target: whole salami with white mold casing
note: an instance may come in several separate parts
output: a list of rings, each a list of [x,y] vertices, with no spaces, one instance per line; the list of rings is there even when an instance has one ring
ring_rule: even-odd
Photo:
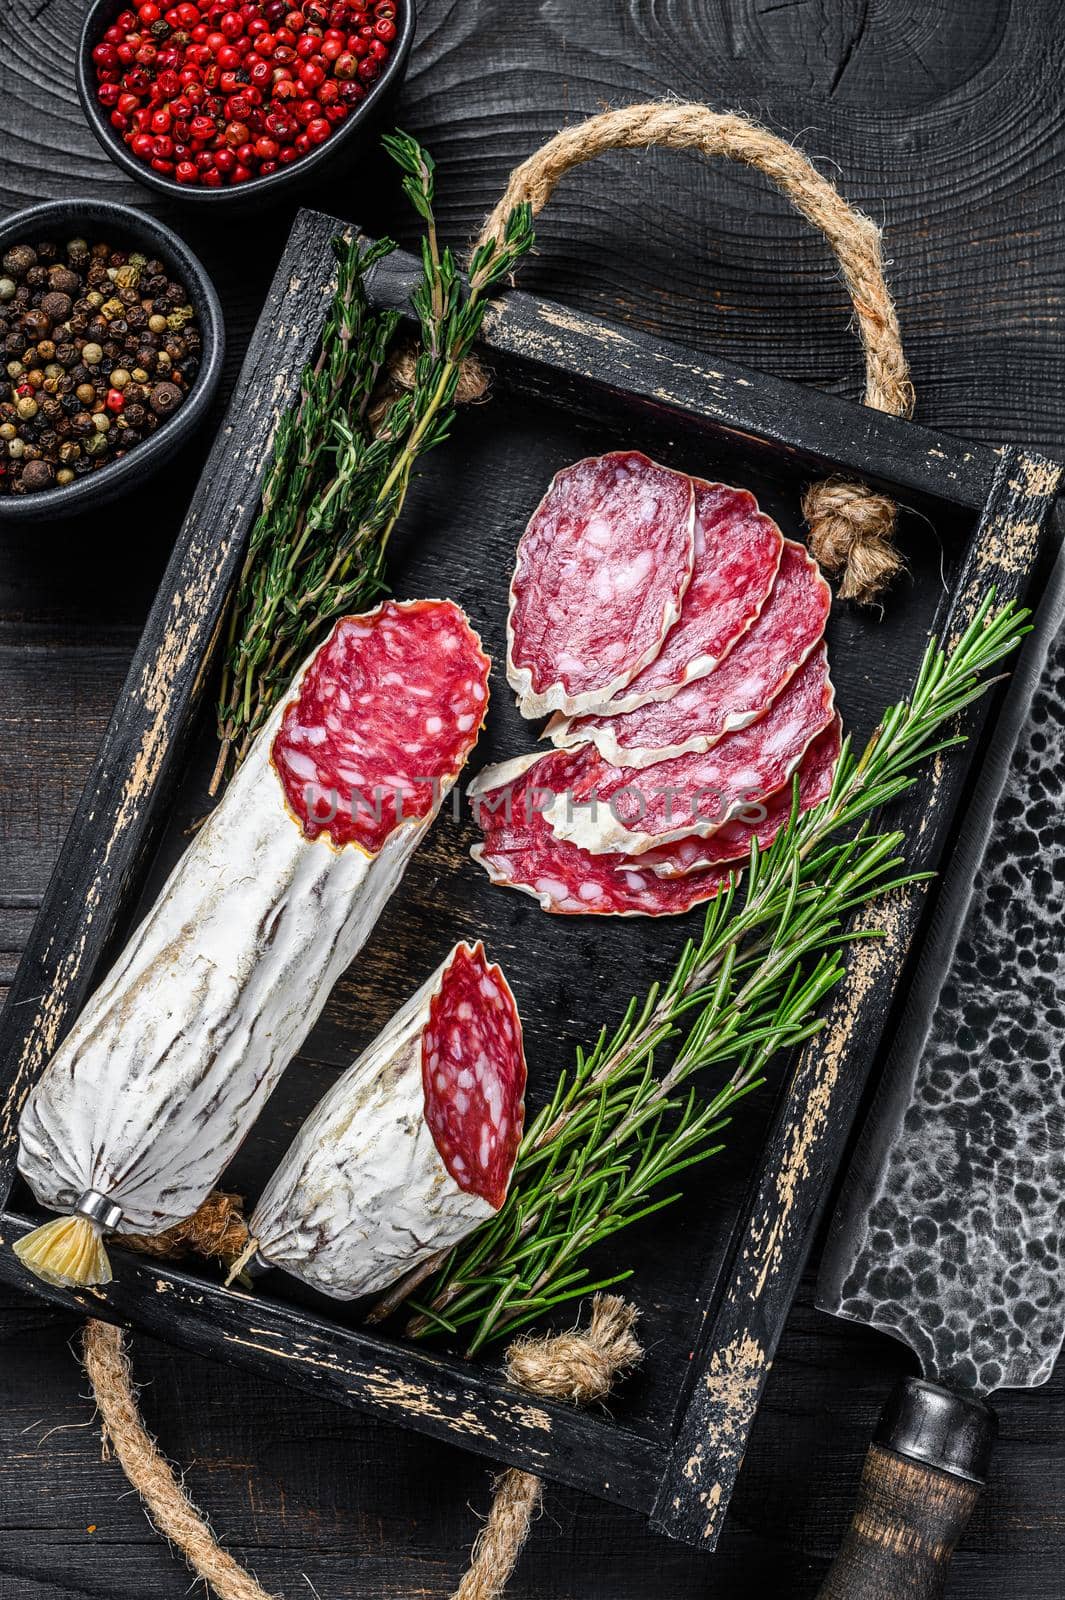
[[[678,619],[695,563],[694,486],[689,477],[657,464],[639,452],[629,450],[581,460],[557,473],[520,539],[510,591],[507,674],[523,716],[535,718],[553,711],[576,714],[607,703],[659,654],[665,637]]]
[[[110,1267],[101,1237],[107,1233],[157,1234],[193,1213],[217,1181],[316,1019],[334,983],[359,952],[477,739],[487,704],[489,662],[463,612],[450,601],[386,602],[366,615],[344,618],[301,668],[218,805],[178,863],[156,901],[28,1097],[20,1119],[19,1167],[41,1205],[64,1214],[15,1246],[26,1266],[51,1282],[84,1284],[110,1281]]]
[[[350,1299],[380,1291],[434,1252],[449,1248],[498,1211],[505,1198],[523,1127],[526,1073],[518,1008],[501,970],[487,961],[482,945],[459,944],[319,1103],[301,1129],[259,1201],[249,1226],[248,1258],[283,1271],[335,1298]]]

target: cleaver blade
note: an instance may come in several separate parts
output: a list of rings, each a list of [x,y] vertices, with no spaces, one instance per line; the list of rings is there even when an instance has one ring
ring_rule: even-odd
[[[1065,1338],[1065,631],[1065,555],[1059,554],[1014,673],[946,874],[897,1033],[831,1222],[818,1278],[819,1309],[893,1335],[915,1352],[923,1378],[904,1380],[887,1405],[867,1460],[855,1519],[821,1593],[822,1600],[938,1595],[953,1551],[985,1480],[995,1426],[985,1398],[998,1389],[1034,1387],[1048,1380]]]

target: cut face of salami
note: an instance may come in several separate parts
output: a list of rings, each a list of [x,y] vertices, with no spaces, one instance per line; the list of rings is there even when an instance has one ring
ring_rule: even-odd
[[[755,621],[713,671],[683,686],[669,700],[651,701],[621,715],[598,714],[563,720],[558,718],[549,730],[553,743],[564,749],[591,741],[605,761],[617,767],[644,767],[687,754],[709,750],[725,735],[745,727],[762,716],[822,637],[832,597],[817,565],[800,544],[786,540],[780,568],[768,598]],[[681,621],[667,641],[667,648],[683,626],[697,574],[685,602]]]
[[[470,787],[475,815],[485,837],[470,852],[495,883],[532,895],[544,911],[559,915],[676,916],[713,897],[730,876],[728,866],[670,881],[619,855],[593,855],[553,835],[543,811],[554,795],[563,793],[579,779],[581,752],[550,751],[542,755],[533,754],[484,770]]]
[[[422,1065],[426,1120],[444,1165],[460,1189],[481,1196],[496,1210],[503,1204],[521,1135],[525,1068],[521,1044],[521,1027],[514,1000],[500,969],[487,964],[481,944],[472,950],[466,945],[457,946],[444,977],[430,1004],[430,1015],[422,1039]]]
[[[482,945],[460,944],[317,1105],[268,1184],[249,1225],[259,1259],[336,1298],[351,1299],[383,1289],[432,1253],[452,1246],[503,1205],[522,1132],[526,1075],[521,1026],[514,998],[500,969],[487,961]]]
[[[20,1116],[19,1166],[37,1199],[50,1210],[74,1215],[34,1231],[16,1247],[25,1264],[52,1282],[106,1282],[111,1278],[102,1233],[159,1233],[194,1213],[232,1158],[288,1063],[307,1036],[336,981],[361,949],[478,734],[489,667],[462,612],[448,601],[385,605],[364,618],[344,619],[298,673],[286,701],[276,708],[214,811],[196,835],[154,904],[32,1090]],[[356,749],[378,761],[377,775],[413,784],[414,816],[376,831],[324,823],[311,838],[292,759],[313,751],[312,770],[325,782],[348,783],[340,768]],[[423,691],[434,684],[444,690],[436,710]],[[409,734],[404,753],[382,729]],[[434,713],[443,721],[437,733],[427,725]]]
[[[667,635],[657,656],[602,709],[604,715],[614,715],[646,704],[670,699],[681,687],[715,670],[754,624],[772,588],[781,560],[784,539],[777,525],[760,510],[750,491],[695,479],[695,560],[692,580],[684,596],[679,620]]]
[[[641,868],[650,867],[659,877],[673,879],[743,859],[749,855],[752,841],[756,838],[760,849],[767,849],[790,818],[794,799],[794,779],[790,781],[755,808],[762,815],[745,820],[741,814],[705,839],[694,836],[648,850],[637,859]],[[839,717],[835,716],[827,729],[817,736],[805,752],[797,770],[800,813],[808,811],[825,799],[830,792],[841,745],[841,726]]]
[[[489,661],[461,610],[450,601],[386,602],[366,615],[342,618],[305,673],[295,698],[286,705],[271,753],[290,806],[310,840],[325,832],[336,847],[352,844],[373,855],[400,821],[418,822],[436,807],[441,784],[453,781],[477,737],[487,706]]]
[[[534,718],[556,710],[572,715],[609,701],[660,653],[661,643],[681,613],[681,604],[692,577],[694,558],[694,494],[691,479],[656,464],[639,452],[619,452],[582,460],[558,473],[520,539],[510,593],[507,673],[523,715]]]
[[[720,740],[712,749],[637,769],[611,766],[597,753],[577,752],[581,766],[571,793],[559,794],[545,814],[555,835],[592,853],[617,852],[635,857],[659,845],[693,835],[707,837],[747,806],[760,802],[787,782],[812,740],[832,720],[834,696],[828,669],[827,652],[823,644],[806,660],[761,720]]]

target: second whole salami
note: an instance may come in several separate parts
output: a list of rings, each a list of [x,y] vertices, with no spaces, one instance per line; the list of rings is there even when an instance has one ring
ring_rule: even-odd
[[[505,1199],[522,1133],[526,1076],[521,1025],[513,995],[499,967],[488,962],[482,945],[460,943],[317,1105],[268,1184],[250,1222],[251,1245],[260,1266],[276,1267],[334,1298],[351,1299],[381,1290],[432,1254],[453,1245],[499,1210]]]

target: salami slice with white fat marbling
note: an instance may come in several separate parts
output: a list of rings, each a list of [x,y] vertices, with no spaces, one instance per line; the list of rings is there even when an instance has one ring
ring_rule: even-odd
[[[558,795],[544,814],[553,832],[560,838],[596,854],[610,851],[635,857],[661,844],[694,835],[706,838],[748,805],[759,803],[787,782],[812,740],[832,720],[834,697],[824,643],[808,657],[761,720],[723,738],[708,751],[686,755],[643,768],[614,767],[589,745],[578,751],[579,769],[572,791]]]
[[[629,450],[580,461],[558,472],[519,541],[510,592],[507,674],[523,715],[532,719],[553,711],[575,714],[611,700],[660,652],[664,639],[678,619],[694,566],[694,492],[691,478],[656,464],[640,453]]]
[[[817,565],[801,545],[785,540],[783,558],[770,594],[752,625],[712,672],[684,685],[671,699],[647,702],[621,715],[595,714],[569,719],[556,718],[547,733],[559,748],[574,748],[590,740],[606,762],[619,767],[645,767],[690,753],[708,750],[727,734],[747,726],[761,717],[821,639],[830,609],[831,592]]]
[[[472,847],[471,854],[495,883],[533,896],[545,912],[560,915],[662,916],[682,914],[715,895],[734,869],[726,866],[670,881],[619,855],[593,855],[555,836],[545,820],[544,809],[555,795],[564,793],[578,778],[582,752],[551,750],[543,754],[532,753],[481,771],[470,787],[475,817],[485,837]]]
[[[110,1274],[102,1233],[158,1233],[192,1214],[220,1176],[311,1027],[335,982],[361,948],[476,740],[486,710],[489,661],[462,611],[450,601],[386,602],[364,616],[343,618],[300,670],[227,789],[27,1099],[20,1121],[19,1167],[43,1206],[71,1216],[28,1235],[18,1248],[26,1265],[55,1281],[106,1282]]]
[[[784,539],[776,523],[760,510],[754,496],[748,491],[695,478],[695,559],[692,580],[684,596],[679,619],[664,638],[660,651],[624,689],[599,709],[603,716],[615,716],[645,705],[669,700],[687,685],[715,671],[751,630],[770,594],[781,563]]]
[[[841,745],[841,723],[837,714],[826,730],[817,735],[804,754],[793,779],[765,799],[755,810],[759,815],[745,818],[742,813],[705,839],[692,836],[649,850],[637,859],[641,868],[650,867],[658,877],[670,879],[682,877],[746,858],[756,838],[760,849],[767,850],[791,817],[794,801],[794,783],[797,778],[799,813],[804,813],[823,801],[830,792]]]
[[[350,1299],[382,1290],[434,1252],[451,1247],[503,1206],[522,1133],[526,1076],[520,1017],[501,968],[488,963],[482,945],[459,944],[319,1103],[301,1129],[260,1199],[248,1227],[259,1264],[278,1268],[334,1298]]]

